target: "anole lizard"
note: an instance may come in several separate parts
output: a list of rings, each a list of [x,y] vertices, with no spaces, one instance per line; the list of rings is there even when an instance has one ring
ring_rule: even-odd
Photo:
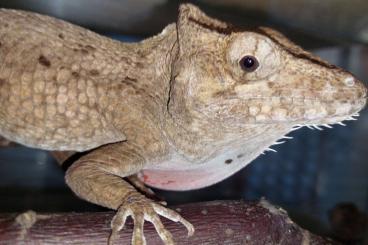
[[[193,5],[185,4],[180,6],[178,22],[167,26],[160,34],[137,43],[128,44],[112,40],[66,22],[42,15],[16,10],[0,10],[0,133],[5,138],[28,146],[54,151],[85,152],[66,172],[66,182],[79,197],[96,204],[118,210],[111,223],[112,232],[110,244],[123,227],[127,216],[134,218],[133,244],[145,244],[143,226],[145,221],[151,221],[165,244],[174,244],[174,239],[160,222],[159,215],[183,224],[188,230],[189,235],[193,234],[195,228],[177,213],[149,199],[139,192],[122,177],[136,176],[147,185],[170,190],[188,190],[204,187],[220,181],[241,169],[287,133],[302,126],[314,126],[335,124],[356,116],[366,103],[366,87],[348,72],[336,67],[305,51],[274,30],[262,27],[251,30],[239,30],[226,23],[209,17]]]

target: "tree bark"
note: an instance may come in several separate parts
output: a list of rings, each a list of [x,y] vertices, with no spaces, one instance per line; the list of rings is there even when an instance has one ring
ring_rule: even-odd
[[[260,244],[338,244],[333,241],[313,234],[301,228],[291,221],[285,211],[272,205],[264,200],[258,202],[228,201],[216,201],[183,205],[172,207],[195,226],[195,234],[191,237],[187,237],[187,231],[181,225],[162,218],[165,227],[172,233],[177,244]],[[0,244],[106,244],[110,233],[110,222],[115,212],[38,214],[33,211],[29,211],[21,214],[0,214]],[[120,237],[115,240],[114,244],[130,244],[133,224],[129,217],[125,227],[120,233]],[[152,224],[145,222],[144,231],[148,245],[163,244],[156,233]]]

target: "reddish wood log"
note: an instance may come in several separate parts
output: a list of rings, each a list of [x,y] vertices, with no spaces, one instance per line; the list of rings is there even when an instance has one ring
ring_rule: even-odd
[[[274,206],[263,200],[259,202],[225,201],[216,201],[203,203],[189,204],[173,207],[195,226],[196,230],[194,236],[188,238],[185,228],[181,225],[162,218],[164,224],[173,234],[177,244],[293,244],[338,244],[330,240],[315,235],[301,228],[291,221],[285,211]],[[31,211],[21,214],[0,214],[0,244],[106,244],[110,232],[109,225],[114,214],[113,212],[81,213],[37,214]],[[132,221],[129,217],[124,230],[120,232],[120,236],[113,244],[129,244],[132,232]],[[147,244],[163,244],[151,224],[147,222],[144,228]]]

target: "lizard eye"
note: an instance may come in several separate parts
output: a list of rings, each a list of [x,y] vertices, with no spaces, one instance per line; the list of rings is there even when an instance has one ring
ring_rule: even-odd
[[[247,72],[251,72],[257,69],[259,65],[258,61],[257,60],[254,56],[244,56],[239,62],[240,65],[243,70]]]

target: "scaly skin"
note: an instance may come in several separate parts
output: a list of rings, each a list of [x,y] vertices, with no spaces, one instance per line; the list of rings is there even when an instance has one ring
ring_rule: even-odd
[[[128,177],[136,174],[146,184],[164,189],[181,190],[200,188],[220,181],[241,169],[280,138],[296,127],[307,125],[329,125],[351,118],[364,107],[366,100],[366,88],[350,74],[321,60],[292,43],[276,31],[264,27],[249,31],[235,29],[228,24],[208,17],[193,5],[187,4],[180,7],[178,22],[168,26],[159,35],[135,44],[120,43],[59,20],[37,14],[11,10],[0,10],[0,134],[7,139],[29,146],[55,151],[69,151],[55,154],[61,161],[74,152],[90,151],[75,162],[66,172],[66,182],[77,195],[86,200],[118,211],[111,224],[112,234],[108,242],[112,243],[118,231],[123,228],[127,216],[132,216],[134,220],[133,244],[144,244],[143,225],[145,220],[152,222],[165,244],[174,244],[173,236],[162,226],[158,214],[185,225],[190,235],[195,231],[192,225],[176,213],[152,201],[136,191],[123,177]],[[242,57],[252,55],[260,65],[254,70],[244,70],[239,63]],[[150,190],[131,177],[132,183],[150,194]]]

